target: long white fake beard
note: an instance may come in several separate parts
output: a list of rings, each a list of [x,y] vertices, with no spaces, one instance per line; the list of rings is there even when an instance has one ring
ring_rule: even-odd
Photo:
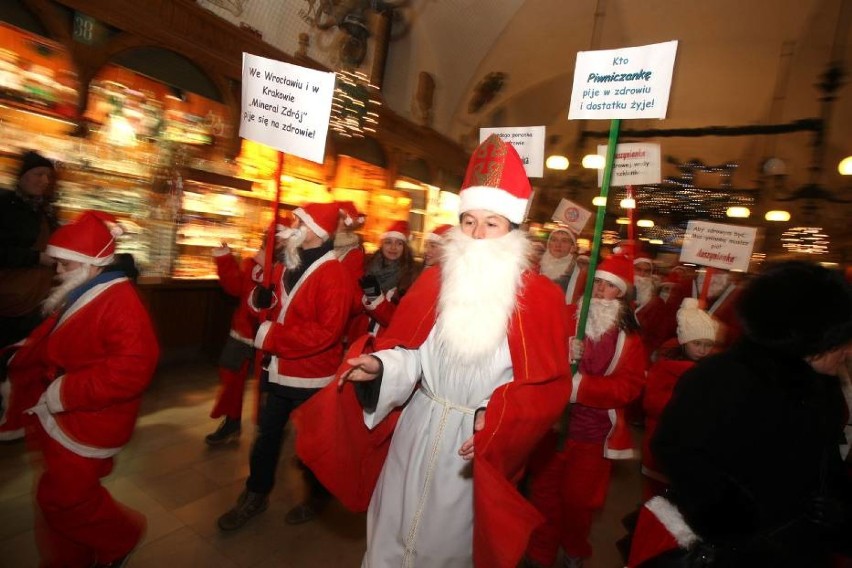
[[[294,270],[298,268],[301,262],[299,251],[307,235],[305,227],[300,227],[294,230],[292,235],[287,239],[284,250],[284,262],[287,269]]]
[[[643,276],[634,276],[634,284],[636,291],[636,301],[639,306],[643,306],[649,302],[654,292],[654,283],[652,278]]]
[[[76,269],[56,276],[60,283],[53,287],[42,305],[42,313],[47,316],[63,305],[69,293],[83,284],[91,278],[90,269],[90,265],[82,265]]]
[[[573,265],[575,258],[573,254],[566,255],[565,257],[559,258],[554,257],[548,250],[542,256],[540,264],[542,274],[552,280],[558,279],[560,277]]]
[[[446,234],[443,251],[441,292],[438,302],[437,339],[443,351],[453,360],[463,364],[474,364],[491,358],[506,336],[509,321],[514,311],[523,271],[529,267],[529,255],[531,244],[524,233],[515,230],[499,238],[485,239],[472,239],[456,227]]]
[[[617,324],[622,306],[622,302],[617,299],[608,300],[604,299],[592,298],[588,313],[586,324],[586,336],[593,340],[598,339]],[[582,304],[582,298],[579,303]]]

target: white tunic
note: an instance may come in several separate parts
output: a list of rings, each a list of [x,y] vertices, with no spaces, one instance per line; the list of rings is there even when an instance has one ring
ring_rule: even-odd
[[[473,434],[474,410],[485,406],[493,391],[513,378],[508,341],[504,338],[492,359],[484,365],[448,365],[446,354],[438,346],[434,327],[425,342],[416,350],[398,348],[374,353],[382,360],[384,370],[377,410],[365,414],[365,424],[372,429],[392,410],[408,401],[397,424],[385,463],[372,497],[368,512],[367,537],[368,547],[362,564],[363,568],[417,567],[430,568],[467,568],[472,566],[473,504],[472,462],[463,460],[458,454],[459,447]]]

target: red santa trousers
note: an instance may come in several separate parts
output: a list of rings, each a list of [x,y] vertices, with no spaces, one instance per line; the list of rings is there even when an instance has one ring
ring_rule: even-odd
[[[82,457],[68,450],[47,435],[39,423],[27,430],[28,437],[35,435],[33,442],[42,453],[44,470],[38,482],[36,498],[41,515],[36,515],[35,530],[37,543],[42,559],[42,566],[46,568],[60,568],[89,567],[94,563],[108,563],[125,556],[138,544],[145,530],[146,521],[143,515],[116,502],[101,484],[100,479],[112,472],[113,458],[99,459]]]
[[[531,462],[530,502],[545,516],[545,523],[533,533],[527,551],[528,558],[545,566],[551,566],[555,561],[560,544],[567,556],[585,558],[592,556],[592,548],[588,539],[595,513],[604,506],[611,473],[611,461],[603,457],[603,444],[568,440],[564,449],[556,452],[556,438],[554,434],[534,455]]]
[[[220,383],[218,394],[213,408],[210,415],[214,419],[224,416],[232,420],[241,421],[245,385],[250,366],[250,359],[246,358],[242,363],[239,370],[232,370],[222,366],[218,368]]]

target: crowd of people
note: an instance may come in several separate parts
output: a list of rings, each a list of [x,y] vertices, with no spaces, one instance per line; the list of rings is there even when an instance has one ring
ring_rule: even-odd
[[[425,235],[422,263],[416,262],[406,222],[389,225],[368,257],[358,233],[366,218],[352,202],[310,203],[273,222],[257,255],[239,260],[224,242],[213,254],[223,290],[239,300],[219,362],[219,386],[210,416],[220,423],[203,441],[214,448],[241,437],[245,396],[254,400],[249,475],[234,505],[216,520],[221,532],[237,531],[268,508],[287,423],[295,424],[297,456],[304,476],[305,499],[285,514],[286,524],[310,523],[333,497],[368,516],[364,567],[579,567],[594,554],[589,535],[608,494],[614,460],[635,460],[645,485],[625,565],[646,568],[673,566],[833,566],[852,559],[852,471],[843,437],[852,404],[852,291],[839,274],[807,262],[781,262],[751,276],[684,266],[660,267],[639,242],[624,241],[593,264],[571,228],[558,226],[539,242],[523,229],[532,189],[513,146],[492,135],[473,152],[460,193],[459,225],[441,225]],[[155,331],[134,287],[135,265],[114,248],[121,224],[107,214],[90,211],[58,229],[48,203],[53,164],[36,153],[24,155],[16,191],[0,196],[0,244],[3,412],[0,439],[21,438],[44,459],[36,493],[36,534],[44,566],[122,566],[143,537],[145,518],[114,500],[101,482],[133,432],[142,397],[154,374],[159,354]],[[252,369],[261,371],[257,392],[246,391]]]

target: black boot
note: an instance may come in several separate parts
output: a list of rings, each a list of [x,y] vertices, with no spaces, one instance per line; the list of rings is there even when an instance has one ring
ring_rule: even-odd
[[[241,432],[241,421],[232,419],[226,417],[222,421],[216,431],[206,436],[204,441],[211,446],[215,446],[225,444],[231,441],[237,440]]]
[[[244,490],[238,499],[237,504],[230,510],[218,519],[217,524],[220,530],[225,531],[231,531],[236,530],[245,525],[248,520],[266,510],[268,506],[268,495]]]

